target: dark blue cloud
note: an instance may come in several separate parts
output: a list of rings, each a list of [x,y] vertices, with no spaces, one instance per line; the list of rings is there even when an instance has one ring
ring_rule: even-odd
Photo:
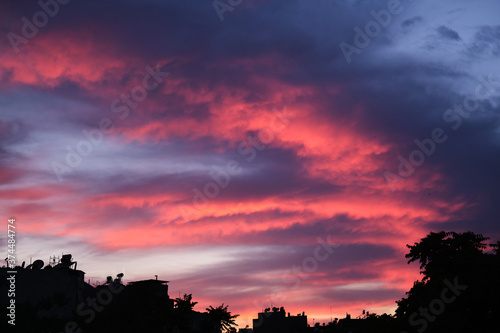
[[[461,39],[458,33],[455,31],[445,26],[440,26],[437,30],[440,35],[441,36],[446,39],[448,39],[456,41],[460,41]]]

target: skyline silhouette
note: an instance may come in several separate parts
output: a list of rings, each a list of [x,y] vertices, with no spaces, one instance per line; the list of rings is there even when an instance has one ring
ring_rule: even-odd
[[[194,309],[198,302],[193,300],[193,294],[186,294],[173,299],[169,296],[169,281],[153,279],[123,283],[123,273],[107,277],[104,283],[93,286],[85,282],[84,272],[76,269],[76,264],[69,253],[45,266],[42,260],[36,260],[36,264],[14,266],[10,263],[0,268],[0,292],[11,297],[3,299],[1,305],[10,311],[9,324],[27,331],[48,332],[55,329],[70,332],[133,332],[146,329],[152,332],[203,333],[218,333],[236,330],[238,314],[232,314],[227,305],[209,306],[204,313]],[[484,332],[497,332],[500,327],[500,306],[498,302],[500,298],[500,241],[491,244],[488,237],[470,232],[461,233],[440,231],[432,232],[418,242],[406,247],[410,250],[405,256],[410,264],[417,260],[420,264],[422,278],[414,282],[413,287],[399,300],[394,301],[399,305],[394,313],[377,314],[365,309],[357,318],[346,312],[345,318],[332,318],[327,322],[309,323],[305,311],[296,315],[287,312],[283,306],[263,308],[252,321],[252,327],[245,326],[240,332],[269,333],[343,332],[373,332],[382,330],[386,332],[442,332],[450,329],[455,332],[470,332],[476,330]]]

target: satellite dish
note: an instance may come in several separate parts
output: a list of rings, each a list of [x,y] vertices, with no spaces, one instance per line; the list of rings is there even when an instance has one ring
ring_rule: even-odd
[[[35,260],[32,265],[32,269],[39,270],[43,268],[44,264],[45,263],[41,260]]]

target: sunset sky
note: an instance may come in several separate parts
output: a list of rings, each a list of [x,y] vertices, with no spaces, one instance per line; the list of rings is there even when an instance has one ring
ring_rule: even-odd
[[[405,245],[417,242],[431,230],[473,231],[500,240],[500,5],[499,1],[366,0],[213,0],[13,1],[0,2],[2,37],[0,47],[0,214],[4,220],[16,218],[18,263],[70,252],[92,284],[123,272],[125,282],[156,277],[170,281],[170,297],[192,292],[198,312],[210,305],[228,304],[243,328],[266,306],[282,306],[294,315],[305,310],[311,323],[363,312],[390,313],[419,276],[418,264],[407,265]],[[5,233],[0,234],[1,245],[7,250]]]

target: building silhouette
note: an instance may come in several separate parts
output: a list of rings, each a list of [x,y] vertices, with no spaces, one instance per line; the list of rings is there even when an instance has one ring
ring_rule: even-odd
[[[297,333],[306,332],[308,327],[307,322],[307,317],[304,312],[295,316],[286,313],[284,307],[279,308],[273,307],[272,309],[268,308],[263,311],[265,312],[258,313],[258,318],[253,320],[253,333]]]
[[[175,302],[168,294],[168,281],[153,279],[135,281],[123,284],[121,280],[123,273],[118,274],[116,278],[108,276],[105,283],[93,286],[85,282],[85,273],[77,269],[77,263],[67,254],[45,266],[43,260],[38,260],[26,267],[22,265],[14,268],[0,267],[0,294],[7,295],[12,284],[7,277],[15,276],[15,305],[17,330],[25,332],[108,332],[139,332],[143,331],[173,333],[221,333],[217,324],[209,313],[182,309],[174,306]],[[5,309],[10,303],[9,297],[0,297],[0,305]],[[11,328],[6,321],[1,321],[0,332],[5,327]]]
[[[0,294],[7,295],[9,288],[7,277],[14,275],[7,272],[12,271],[16,271],[15,276],[15,302],[19,305],[24,305],[36,309],[36,317],[44,318],[70,319],[73,314],[73,310],[88,297],[92,296],[96,293],[93,287],[84,281],[84,272],[76,269],[76,262],[71,261],[71,254],[63,256],[62,260],[54,266],[48,265],[42,269],[44,264],[42,260],[37,260],[32,264],[24,268],[20,266],[11,269],[4,267],[0,268]],[[3,307],[8,305],[9,299],[5,297],[1,297],[0,305]]]

